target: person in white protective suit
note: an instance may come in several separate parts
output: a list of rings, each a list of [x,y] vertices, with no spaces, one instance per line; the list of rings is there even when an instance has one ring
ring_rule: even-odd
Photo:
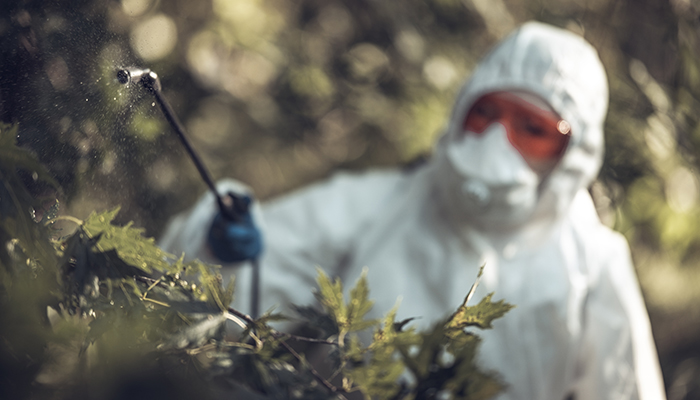
[[[595,50],[581,36],[533,21],[514,31],[484,59],[460,92],[449,121],[432,158],[423,166],[410,171],[390,170],[338,174],[328,180],[262,205],[258,218],[267,248],[261,258],[263,310],[276,306],[312,304],[317,265],[352,286],[367,265],[371,297],[376,301],[370,317],[381,317],[401,299],[397,318],[422,317],[413,322],[424,328],[452,313],[468,293],[481,265],[485,264],[484,275],[474,297],[478,299],[491,292],[517,306],[490,329],[479,333],[483,339],[480,355],[482,366],[498,371],[509,387],[498,399],[648,399],[665,399],[658,360],[647,315],[625,238],[601,224],[587,189],[600,169],[603,151],[603,128],[608,96],[605,72]],[[165,249],[216,263],[205,238],[217,210],[212,195],[206,195],[193,209],[173,220],[161,243]],[[226,269],[237,276],[237,309],[247,310],[250,268]],[[237,182],[221,182],[220,190],[241,190]]]

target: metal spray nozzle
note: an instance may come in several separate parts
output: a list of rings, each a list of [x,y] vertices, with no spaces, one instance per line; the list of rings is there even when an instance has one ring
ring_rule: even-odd
[[[161,87],[158,75],[153,71],[147,68],[143,69],[134,67],[127,68],[118,70],[116,76],[119,83],[127,85],[133,82],[139,83],[149,90],[154,91],[160,91]]]

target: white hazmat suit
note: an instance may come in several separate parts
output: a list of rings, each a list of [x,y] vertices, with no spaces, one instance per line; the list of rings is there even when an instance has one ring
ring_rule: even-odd
[[[459,94],[446,131],[437,146],[435,155],[427,164],[411,171],[385,170],[357,174],[341,173],[328,180],[263,205],[259,216],[266,247],[262,260],[262,309],[289,304],[312,305],[317,266],[342,279],[350,288],[367,265],[371,297],[376,301],[371,317],[381,317],[401,299],[397,319],[420,316],[413,322],[425,328],[454,311],[469,290],[482,263],[486,265],[476,300],[491,292],[517,307],[495,322],[493,329],[479,332],[483,339],[480,357],[484,367],[498,371],[509,386],[499,399],[537,399],[560,400],[572,395],[578,400],[623,399],[665,399],[663,385],[650,326],[625,239],[601,224],[586,188],[598,174],[603,154],[603,126],[608,98],[606,76],[595,50],[578,35],[538,23],[527,23],[508,37],[485,58]],[[571,138],[561,160],[546,173],[533,175],[510,144],[499,124],[467,146],[461,134],[465,114],[480,95],[499,91],[519,91],[537,95],[571,125]],[[190,211],[174,219],[161,242],[165,250],[214,262],[206,249],[206,235],[217,208],[212,195],[207,195]],[[247,310],[250,268],[229,269],[237,275],[237,307]],[[240,190],[240,186],[231,181],[220,183],[220,190]]]

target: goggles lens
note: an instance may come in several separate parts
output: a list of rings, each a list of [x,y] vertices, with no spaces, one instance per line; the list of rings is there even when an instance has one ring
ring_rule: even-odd
[[[543,109],[531,103],[512,93],[506,92],[495,92],[484,95],[476,101],[467,114],[463,126],[464,130],[480,134],[493,123],[498,122],[505,126],[510,143],[525,157],[541,160],[549,160],[560,157],[569,142],[571,128],[568,122],[559,117],[555,112]]]

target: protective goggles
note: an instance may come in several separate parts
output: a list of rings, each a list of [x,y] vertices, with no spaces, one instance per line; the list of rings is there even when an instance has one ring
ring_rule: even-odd
[[[552,111],[544,109],[517,95],[509,92],[493,92],[483,96],[476,101],[469,111],[464,121],[463,130],[480,134],[493,123],[500,122],[506,129],[510,143],[525,157],[540,160],[550,160],[559,157],[565,150],[571,135],[571,125]]]

